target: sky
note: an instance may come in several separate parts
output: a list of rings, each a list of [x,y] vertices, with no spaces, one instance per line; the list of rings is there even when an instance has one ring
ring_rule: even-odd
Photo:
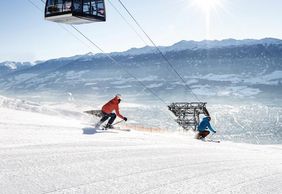
[[[282,28],[281,21],[282,15],[281,8],[282,4],[281,0],[172,0],[122,0],[122,1],[157,45],[164,46],[171,45],[182,40],[194,40],[198,41],[206,39],[219,40],[228,38],[243,39],[249,38],[258,39],[269,37],[282,39]],[[17,61],[22,62],[27,61],[31,62],[39,60],[45,60],[55,58],[65,57],[92,52],[99,53],[99,51],[91,45],[68,25],[59,24],[44,20],[44,4],[39,0],[16,0],[12,1],[0,1],[0,62],[5,61]],[[146,44],[142,41],[113,8],[109,2],[111,1],[114,6],[117,7],[131,25],[141,34],[142,33],[132,21],[121,6],[118,0],[110,0],[106,0],[107,21],[102,23],[96,23],[77,25],[76,27],[106,52],[124,51],[134,47],[136,48],[143,47],[151,44],[143,34],[142,37],[146,40]]]

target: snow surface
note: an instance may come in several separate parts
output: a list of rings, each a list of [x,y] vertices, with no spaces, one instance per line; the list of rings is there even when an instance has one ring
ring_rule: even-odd
[[[96,131],[87,124],[88,118],[80,117],[66,117],[63,111],[61,116],[57,108],[54,115],[48,115],[38,109],[32,109],[24,103],[25,107],[14,109],[11,104],[7,107],[0,106],[0,193],[36,193],[161,193],[262,193],[282,193],[282,145],[260,145],[238,144],[228,142],[212,143],[195,140],[191,134],[169,133],[150,133],[133,131],[125,132],[115,130],[105,131]],[[83,134],[87,131],[91,131],[94,133]],[[22,106],[17,101],[17,107]]]

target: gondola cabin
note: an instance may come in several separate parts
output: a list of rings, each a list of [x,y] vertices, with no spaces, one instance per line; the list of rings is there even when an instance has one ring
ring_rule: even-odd
[[[105,6],[104,0],[48,0],[46,1],[45,12],[45,19],[49,21],[58,22],[56,23],[75,24],[83,24],[87,23],[96,22],[106,21],[106,17]]]

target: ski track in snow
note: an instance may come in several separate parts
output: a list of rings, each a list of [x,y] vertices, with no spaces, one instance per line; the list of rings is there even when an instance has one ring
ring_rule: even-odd
[[[282,145],[259,145],[237,144],[229,142],[214,143],[198,141],[186,135],[171,133],[156,134],[133,131],[127,132],[111,130],[107,131],[97,131],[91,135],[83,135],[83,129],[88,128],[82,121],[37,113],[0,108],[0,193],[10,194],[25,193],[33,194],[44,193],[108,193],[144,193],[148,194],[157,193],[250,193],[258,194],[273,193],[281,194],[282,189]]]

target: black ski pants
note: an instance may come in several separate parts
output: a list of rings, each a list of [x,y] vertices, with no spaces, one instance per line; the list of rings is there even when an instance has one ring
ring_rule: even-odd
[[[99,121],[103,123],[104,122],[109,118],[110,118],[108,122],[108,124],[110,124],[111,125],[114,121],[116,118],[116,114],[114,113],[108,113],[102,112],[103,116],[101,120]]]

